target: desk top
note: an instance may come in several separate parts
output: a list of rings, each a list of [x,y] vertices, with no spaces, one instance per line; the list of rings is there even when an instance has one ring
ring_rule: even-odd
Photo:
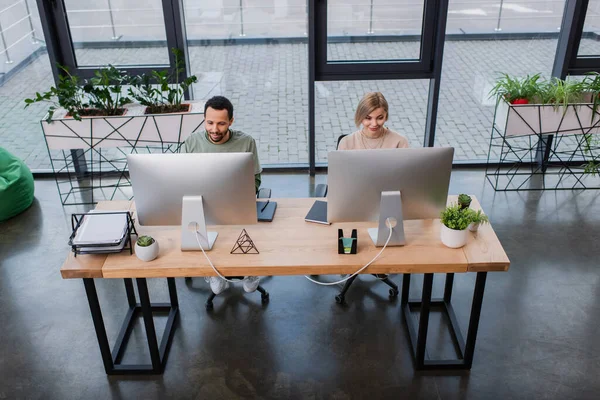
[[[376,227],[378,222],[340,223],[325,225],[305,222],[304,218],[316,198],[299,199],[277,199],[278,207],[273,222],[241,226],[214,226],[209,229],[217,231],[219,235],[212,250],[207,253],[214,265],[223,275],[232,276],[254,275],[259,276],[284,275],[339,274],[352,273],[370,261],[381,249],[374,246],[367,232],[367,228]],[[440,230],[441,224],[439,220],[415,220],[404,222],[407,245],[400,247],[388,247],[374,264],[365,269],[362,273],[437,273],[481,271],[507,271],[510,263],[490,224],[480,226],[478,234],[469,233],[468,245],[460,249],[449,249],[440,242]],[[70,254],[61,271],[63,278],[101,277],[108,278],[134,278],[211,276],[216,275],[200,251],[181,252],[180,247],[180,227],[141,227],[135,222],[139,235],[151,235],[158,241],[160,250],[158,258],[150,262],[144,262],[126,252],[107,255],[81,255],[75,258]],[[343,228],[348,235],[353,227],[358,229],[358,255],[341,255],[337,253],[337,228]],[[242,230],[246,229],[260,254],[229,254]],[[97,208],[126,209],[133,207],[130,202],[101,202]],[[480,209],[478,202],[474,197],[470,208]],[[449,202],[456,202],[456,196],[449,196]]]

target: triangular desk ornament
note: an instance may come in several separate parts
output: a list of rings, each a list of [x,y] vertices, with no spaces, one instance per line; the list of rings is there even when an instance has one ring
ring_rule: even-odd
[[[247,233],[245,229],[243,229],[235,244],[230,253],[231,254],[259,254],[259,252],[252,240]]]

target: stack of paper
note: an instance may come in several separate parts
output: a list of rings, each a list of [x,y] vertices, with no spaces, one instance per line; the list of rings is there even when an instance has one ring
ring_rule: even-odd
[[[124,247],[127,240],[128,226],[127,211],[101,211],[94,210],[84,216],[75,236],[71,241],[71,245],[77,247],[78,252],[93,253],[108,253],[121,251]],[[119,212],[119,214],[114,213]]]

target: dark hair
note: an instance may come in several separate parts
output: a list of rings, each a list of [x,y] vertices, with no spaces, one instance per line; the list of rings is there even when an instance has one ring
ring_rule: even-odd
[[[208,100],[205,104],[204,108],[204,112],[206,115],[206,110],[210,107],[216,110],[227,110],[230,121],[233,117],[233,106],[231,102],[226,97],[222,96],[214,96]]]

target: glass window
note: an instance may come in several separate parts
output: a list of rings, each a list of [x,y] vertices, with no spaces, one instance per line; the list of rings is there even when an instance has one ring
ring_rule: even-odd
[[[110,64],[124,66],[169,65],[169,51],[166,44],[166,32],[161,0],[148,0],[144,2],[134,2],[123,0],[101,0],[97,2],[73,0],[65,0],[65,6],[78,67],[106,65]]]
[[[533,32],[530,36],[512,40],[505,39],[487,40],[447,40],[445,44],[435,142],[436,146],[452,146],[456,148],[454,161],[486,162],[490,148],[490,139],[495,107],[495,99],[489,97],[489,93],[500,74],[505,73],[516,76],[539,73],[546,78],[550,77],[557,46],[558,38],[541,38]],[[502,31],[509,28],[541,32],[550,29],[553,24],[560,24],[562,13],[558,14],[559,5],[552,3],[532,3],[526,6],[540,11],[534,13],[513,6],[512,13],[503,12],[501,21]],[[464,31],[469,31],[475,24],[470,18],[461,19]],[[492,147],[490,161],[499,161],[500,149]],[[450,0],[450,10],[456,10],[464,6],[463,2]],[[448,24],[448,32],[461,26]],[[543,12],[552,6],[557,10],[551,12]],[[522,10],[519,17],[516,10]],[[503,8],[508,6],[504,1]]]
[[[598,33],[600,30],[600,0],[591,0],[589,3],[585,19],[583,31],[578,52],[578,56],[593,56],[600,57],[600,42],[598,41],[600,37]]]
[[[42,50],[42,42],[38,40],[43,37],[35,1],[29,0],[20,0],[22,1],[0,2],[0,83],[7,76],[1,75],[9,73],[14,68],[33,54],[39,54]]]
[[[537,33],[558,32],[561,25],[565,1],[563,0],[518,2],[514,1],[481,0],[474,2],[456,1],[450,0],[448,12],[447,29],[447,34],[469,34],[503,32],[521,33],[526,32]]]
[[[235,119],[232,129],[237,129],[253,136],[256,140],[262,165],[308,163],[308,54],[307,43],[298,43],[283,40],[277,43],[262,42],[223,44],[220,40],[202,41],[207,38],[227,38],[220,35],[232,28],[217,15],[224,16],[231,10],[224,5],[218,7],[207,1],[187,1],[185,17],[191,73],[197,76],[198,81],[193,88],[194,99],[206,100],[215,95],[223,95],[233,102]],[[297,36],[297,29],[304,29],[307,19],[307,13],[304,3],[298,8],[299,1],[277,2],[273,5],[252,10],[252,2],[243,2],[244,12],[244,30],[246,37],[258,38],[272,34]],[[284,21],[288,17],[301,22],[291,27],[289,33],[279,24],[269,23],[246,25],[249,21],[258,21],[258,14],[249,19],[245,16],[260,12],[272,16],[275,21]],[[200,18],[203,10],[210,5],[215,17],[212,25]]]
[[[347,81],[315,82],[316,104],[315,124],[316,128],[316,162],[326,162],[328,152],[336,149],[338,138],[342,135],[350,134],[362,128],[355,125],[355,112],[360,101],[365,94],[371,92],[381,92],[387,100],[389,108],[388,121],[384,124],[389,129],[399,133],[408,139],[410,147],[422,147],[424,138],[429,80],[383,80],[379,81]]]
[[[418,60],[421,56],[421,42],[424,8],[424,1],[406,2],[384,2],[372,0],[353,0],[349,2],[344,0],[328,0],[327,7],[327,61],[364,61],[387,60]]]

